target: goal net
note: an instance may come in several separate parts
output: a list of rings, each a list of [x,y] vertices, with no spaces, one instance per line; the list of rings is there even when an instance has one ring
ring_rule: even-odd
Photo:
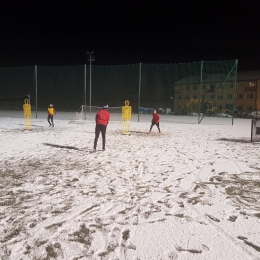
[[[97,113],[97,111],[98,111],[104,107],[94,106],[90,106],[82,105],[78,110],[76,113],[76,120],[85,120],[88,113]],[[108,107],[108,111],[111,113],[118,113],[122,114],[122,107]]]
[[[10,96],[4,97],[0,95],[0,110],[22,110],[23,108],[24,100],[27,99],[30,105],[30,95],[24,95]]]

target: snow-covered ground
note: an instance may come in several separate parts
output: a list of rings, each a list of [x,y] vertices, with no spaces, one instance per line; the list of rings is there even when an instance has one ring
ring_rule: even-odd
[[[75,113],[58,113],[54,119],[55,127],[49,129],[45,113],[39,113],[36,120],[34,113],[32,120],[32,131],[25,130],[22,112],[14,112],[0,111],[0,118],[0,259],[23,259],[68,259],[151,260],[176,259],[180,260],[199,259],[233,260],[260,259],[260,143],[250,143],[251,119],[235,119],[233,126],[231,118],[205,118],[199,125],[197,117],[161,115],[161,135],[154,126],[151,135],[147,134],[150,126],[151,115],[141,115],[139,121],[137,115],[133,115],[130,128],[132,135],[123,135],[120,116],[111,115],[111,121],[107,129],[107,143],[105,152],[101,151],[101,136],[98,143],[98,152],[92,152],[95,126],[94,114],[88,114],[86,121],[74,121]]]

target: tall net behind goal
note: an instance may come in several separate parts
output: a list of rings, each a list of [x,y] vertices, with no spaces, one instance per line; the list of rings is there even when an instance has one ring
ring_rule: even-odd
[[[96,113],[101,109],[104,107],[94,106],[92,106],[82,105],[78,110],[76,113],[76,120],[86,120],[88,114],[91,113]],[[122,114],[122,107],[109,107],[108,111],[113,114],[113,113]]]
[[[80,119],[87,118],[87,114],[94,113],[105,104],[109,104],[109,110],[112,114],[112,120],[117,119],[116,114],[121,115],[122,100],[129,100],[134,114],[141,114],[150,113],[156,108],[160,114],[191,116],[198,116],[198,124],[204,119],[213,122],[209,117],[231,117],[233,125],[233,117],[251,116],[251,112],[259,110],[259,98],[257,84],[258,76],[253,83],[251,73],[243,73],[237,84],[237,71],[238,63],[236,59],[227,61],[205,61],[175,64],[138,64],[114,66],[94,66],[90,67],[86,65],[74,66],[62,66],[54,67],[38,66],[26,68],[0,68],[0,109],[16,109],[21,110],[20,104],[15,102],[14,96],[30,95],[32,109],[39,110],[45,110],[48,104],[54,104],[56,111],[77,112],[76,117]],[[93,114],[88,117],[93,119]]]

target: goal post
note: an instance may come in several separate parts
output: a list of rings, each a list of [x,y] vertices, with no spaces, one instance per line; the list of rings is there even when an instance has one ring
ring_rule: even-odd
[[[257,119],[252,119],[251,126],[251,142],[260,142],[260,118],[255,118]]]

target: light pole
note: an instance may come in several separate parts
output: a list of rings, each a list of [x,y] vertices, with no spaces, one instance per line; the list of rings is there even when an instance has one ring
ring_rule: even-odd
[[[92,96],[91,91],[91,62],[94,61],[95,61],[94,53],[92,50],[91,52],[87,52],[88,56],[88,61],[90,61],[90,113],[91,111],[91,94]]]

